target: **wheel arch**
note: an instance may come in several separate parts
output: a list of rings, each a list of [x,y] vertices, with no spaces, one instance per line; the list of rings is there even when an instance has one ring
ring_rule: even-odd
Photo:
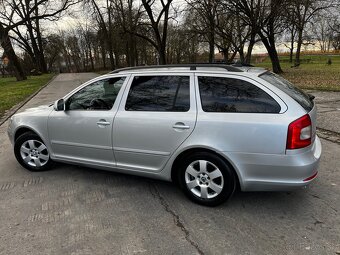
[[[22,134],[27,133],[33,133],[37,135],[41,138],[41,136],[35,131],[31,128],[25,126],[21,126],[23,127],[20,127],[15,131],[14,136],[14,143]]]
[[[38,136],[48,148],[50,152],[51,156],[52,155],[50,145],[51,144],[47,143],[46,138],[39,132],[33,128],[28,126],[21,126],[17,128],[14,133],[14,141],[12,142],[16,143],[15,142],[22,134],[27,133],[32,133]]]
[[[222,155],[214,150],[209,148],[197,147],[193,147],[195,148],[190,148],[183,151],[179,154],[176,157],[172,164],[171,171],[171,178],[173,182],[177,183],[177,171],[178,171],[181,160],[190,154],[200,152],[207,152],[216,155],[222,159],[234,172],[237,180],[237,187],[240,188],[241,186],[241,175],[230,159],[226,158],[226,156]]]

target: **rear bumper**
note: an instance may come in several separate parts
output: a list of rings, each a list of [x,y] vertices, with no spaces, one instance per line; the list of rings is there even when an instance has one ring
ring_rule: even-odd
[[[317,136],[312,146],[308,148],[294,151],[294,152],[283,155],[234,153],[225,153],[228,158],[234,163],[235,168],[237,170],[241,188],[244,191],[286,191],[300,188],[306,186],[312,182],[316,177],[322,150],[320,139]]]

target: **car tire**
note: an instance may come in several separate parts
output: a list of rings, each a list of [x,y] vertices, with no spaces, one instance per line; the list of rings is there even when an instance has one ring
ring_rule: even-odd
[[[51,160],[49,152],[47,147],[38,135],[33,133],[29,132],[21,135],[16,139],[14,146],[14,150],[15,156],[17,160],[22,166],[31,171],[44,171],[49,169],[52,167],[53,161]]]
[[[234,171],[222,158],[215,154],[204,152],[192,153],[184,159],[181,164],[178,173],[178,182],[181,188],[187,197],[196,203],[207,206],[216,206],[221,204],[230,198],[236,189],[237,183],[236,177]]]

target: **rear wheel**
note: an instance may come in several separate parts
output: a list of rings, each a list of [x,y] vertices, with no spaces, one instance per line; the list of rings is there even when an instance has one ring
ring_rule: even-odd
[[[33,133],[24,133],[15,141],[14,150],[16,158],[20,164],[26,168],[31,171],[42,171],[46,170],[50,168],[52,164],[49,153],[48,149],[39,136]]]
[[[210,206],[216,206],[224,202],[231,197],[235,190],[236,186],[236,178],[233,170],[225,161],[215,154],[204,152],[200,152],[189,155],[183,162],[178,173],[178,180],[181,187],[185,194],[193,201],[200,204]]]

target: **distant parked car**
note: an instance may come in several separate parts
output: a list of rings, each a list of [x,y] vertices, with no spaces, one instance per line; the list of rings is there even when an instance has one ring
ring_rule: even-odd
[[[57,161],[177,182],[186,195],[195,202],[214,207],[231,197],[238,185],[242,191],[263,191],[286,190],[306,186],[316,177],[321,151],[320,141],[316,134],[316,107],[312,99],[306,94],[281,77],[262,69],[243,67],[239,68],[225,65],[178,65],[176,66],[155,66],[120,69],[87,82],[57,101],[53,105],[37,107],[14,115],[11,119],[8,130],[9,137],[14,146],[15,156],[21,165],[32,171],[40,171],[50,168],[52,161]]]

